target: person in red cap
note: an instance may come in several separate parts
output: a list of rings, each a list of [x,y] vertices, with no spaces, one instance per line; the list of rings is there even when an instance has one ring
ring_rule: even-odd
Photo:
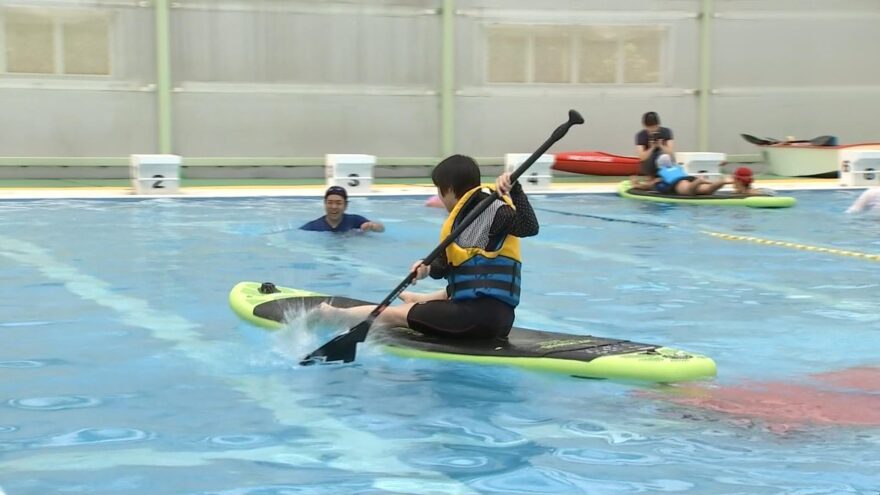
[[[748,167],[739,167],[734,172],[731,178],[735,194],[742,195],[773,195],[772,191],[765,189],[757,189],[753,187],[754,178],[752,170]]]

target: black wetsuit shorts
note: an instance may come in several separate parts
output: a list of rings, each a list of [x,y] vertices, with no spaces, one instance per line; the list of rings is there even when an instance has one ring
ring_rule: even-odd
[[[486,339],[507,337],[514,322],[514,308],[508,304],[491,297],[479,297],[481,298],[454,301],[450,300],[431,301],[415,304],[407,314],[408,327],[424,334],[446,338],[467,339]]]

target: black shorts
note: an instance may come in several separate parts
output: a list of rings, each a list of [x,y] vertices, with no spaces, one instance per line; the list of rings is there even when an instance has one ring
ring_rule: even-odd
[[[675,187],[679,181],[693,181],[697,178],[693,176],[686,176],[671,184],[662,181],[657,183],[654,188],[660,193],[670,195],[676,194]]]
[[[447,300],[430,301],[414,305],[407,314],[408,327],[424,334],[441,337],[461,339],[486,339],[506,337],[509,333],[514,321],[514,307],[492,297],[481,297],[481,298],[457,301]]]
[[[656,155],[652,155],[646,159],[641,161],[640,166],[640,175],[644,176],[653,177],[657,176]]]

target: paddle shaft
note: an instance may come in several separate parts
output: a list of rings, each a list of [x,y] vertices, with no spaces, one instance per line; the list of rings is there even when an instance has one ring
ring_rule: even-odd
[[[339,361],[350,362],[354,360],[356,355],[356,344],[364,341],[374,321],[399,295],[407,287],[414,281],[417,273],[413,271],[382,301],[370,313],[365,320],[345,333],[336,337],[308,355],[299,364],[308,365],[317,362],[328,362]],[[521,175],[542,155],[556,142],[562,138],[572,126],[581,124],[585,121],[580,114],[574,110],[569,110],[569,120],[557,127],[549,138],[526,160],[511,174],[510,181],[513,185]],[[431,253],[422,260],[422,264],[430,265],[465,229],[499,197],[497,192],[493,191],[491,195],[483,200],[466,215],[459,224]]]

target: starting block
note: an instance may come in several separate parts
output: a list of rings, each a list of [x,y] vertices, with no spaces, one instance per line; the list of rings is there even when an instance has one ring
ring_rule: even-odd
[[[175,194],[179,193],[181,157],[177,155],[161,154],[131,154],[130,159],[130,176],[135,194]]]
[[[551,167],[554,163],[554,155],[550,154],[542,154],[518,180],[525,191],[544,190],[549,189],[552,179]],[[529,158],[532,154],[518,153],[509,153],[505,155],[505,172],[512,172]]]
[[[325,173],[327,186],[343,186],[349,193],[354,192],[367,193],[371,191],[371,187],[373,180],[373,169],[376,164],[376,156],[361,154],[325,154]]]
[[[722,176],[721,166],[726,160],[726,154],[715,152],[676,152],[675,155],[677,163],[682,166],[689,175],[711,179]]]
[[[880,186],[880,149],[876,150],[847,149],[839,151],[839,175],[841,186]]]

